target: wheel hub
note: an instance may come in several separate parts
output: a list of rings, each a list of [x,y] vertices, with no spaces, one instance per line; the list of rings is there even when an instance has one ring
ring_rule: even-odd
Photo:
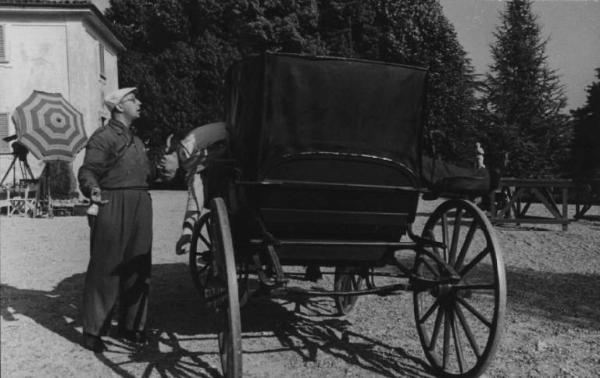
[[[453,285],[451,284],[439,284],[432,288],[432,295],[436,297],[444,297],[450,294],[453,290]]]

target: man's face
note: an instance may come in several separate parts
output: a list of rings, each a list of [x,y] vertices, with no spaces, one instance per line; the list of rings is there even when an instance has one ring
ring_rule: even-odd
[[[119,104],[123,114],[130,119],[134,120],[140,117],[141,101],[139,101],[134,93],[130,93],[124,97]]]

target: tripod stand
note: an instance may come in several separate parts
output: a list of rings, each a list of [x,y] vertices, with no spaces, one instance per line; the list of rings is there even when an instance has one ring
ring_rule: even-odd
[[[12,160],[7,170],[0,181],[0,188],[6,189],[6,196],[9,204],[7,212],[8,215],[15,214],[26,214],[30,216],[37,216],[39,199],[38,182],[34,177],[32,170],[27,161],[27,156],[28,152],[27,148],[20,143],[16,141],[12,145],[13,152],[1,154],[3,155],[13,155]],[[9,176],[12,171],[12,187],[3,188],[6,180]],[[20,174],[20,181],[17,181],[17,170]],[[35,193],[35,198],[30,198],[31,192]],[[11,198],[13,192],[18,196]]]
[[[0,182],[0,186],[3,185],[6,179],[12,171],[13,181],[13,185],[17,184],[16,183],[16,179],[17,165],[23,179],[31,180],[35,179],[26,158],[26,154],[23,156],[19,156],[14,152],[12,153],[1,154],[4,155],[13,155],[13,158],[5,174]]]

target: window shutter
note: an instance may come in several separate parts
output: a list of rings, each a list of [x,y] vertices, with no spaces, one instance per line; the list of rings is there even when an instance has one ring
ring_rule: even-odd
[[[3,140],[4,138],[8,137],[8,113],[0,113],[0,153],[4,153],[11,152],[11,149],[9,143]]]
[[[104,57],[105,59],[104,48],[104,47],[100,42],[99,47],[99,54],[100,72],[100,76],[103,78],[105,78],[105,62]]]
[[[0,25],[0,62],[6,61],[7,60],[6,53],[5,32],[5,25]]]

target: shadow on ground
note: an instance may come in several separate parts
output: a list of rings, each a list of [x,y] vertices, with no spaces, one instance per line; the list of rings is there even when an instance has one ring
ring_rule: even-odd
[[[151,332],[149,346],[136,348],[112,337],[106,339],[109,352],[97,355],[98,359],[122,377],[147,376],[154,375],[180,377],[220,377],[220,370],[214,367],[218,352],[212,310],[202,307],[197,294],[191,283],[187,267],[182,264],[153,265],[153,283],[151,289],[149,315]],[[391,346],[349,330],[350,323],[340,318],[331,318],[331,307],[331,300],[325,299],[296,302],[294,298],[275,300],[264,298],[255,298],[242,309],[242,326],[244,339],[259,337],[276,337],[282,347],[277,350],[265,348],[248,352],[255,354],[291,351],[296,353],[305,361],[316,361],[318,355],[325,353],[371,372],[390,377],[399,375],[413,377],[431,376],[424,361],[408,354],[401,348]],[[19,314],[30,318],[45,328],[75,344],[81,343],[79,314],[84,278],[84,274],[80,273],[64,279],[51,291],[19,289],[5,284],[0,285],[1,316],[4,322],[17,321]],[[200,352],[188,346],[195,341],[213,341],[214,349]],[[145,365],[143,373],[139,375],[139,367],[133,374],[129,365],[136,363]],[[294,311],[299,306],[310,308],[311,316]],[[258,332],[267,336],[253,336]]]
[[[563,322],[573,326],[600,330],[600,276],[574,273],[559,273],[541,272],[529,269],[523,269],[512,267],[507,267],[508,302],[511,309],[517,313],[535,316],[542,316],[550,320]]]

